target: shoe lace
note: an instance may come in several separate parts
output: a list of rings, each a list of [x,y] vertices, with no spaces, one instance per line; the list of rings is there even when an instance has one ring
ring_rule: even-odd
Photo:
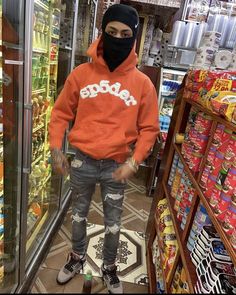
[[[82,272],[83,270],[83,263],[81,259],[77,260],[79,259],[75,259],[72,255],[70,255],[70,259],[66,265],[65,264],[65,269],[66,269],[71,272],[73,271],[76,264],[78,264],[78,262],[81,263],[82,267]]]
[[[112,285],[116,284],[120,282],[118,277],[116,273],[116,268],[117,270],[116,266],[115,268],[111,270],[107,270],[105,271],[107,276],[109,280],[111,285]]]

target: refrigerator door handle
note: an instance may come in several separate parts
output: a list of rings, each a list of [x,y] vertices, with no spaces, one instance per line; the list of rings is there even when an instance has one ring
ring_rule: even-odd
[[[24,157],[23,168],[23,173],[30,174],[31,172],[31,166],[32,148],[32,104],[27,104],[27,102],[24,106],[24,129],[27,134],[27,136],[24,136],[24,152],[26,156]]]
[[[10,65],[20,65],[18,66],[24,65],[24,61],[16,60],[5,60],[4,63]]]

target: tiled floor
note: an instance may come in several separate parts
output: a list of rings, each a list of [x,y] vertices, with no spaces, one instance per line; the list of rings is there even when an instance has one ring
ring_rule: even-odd
[[[145,246],[145,238],[144,234],[151,204],[152,198],[146,197],[145,180],[142,174],[138,175],[129,182],[125,194],[123,215],[122,216],[122,228],[121,232],[117,263],[120,270],[119,277],[123,283],[124,293],[148,293],[148,284],[146,267]],[[70,282],[62,286],[56,283],[56,277],[59,269],[65,263],[67,255],[71,246],[70,238],[71,218],[71,210],[69,209],[62,226],[56,236],[48,254],[38,273],[34,284],[31,293],[81,293],[83,282],[83,274],[76,275]],[[102,204],[100,198],[100,188],[98,185],[92,201],[88,218],[88,234],[89,242],[87,263],[84,272],[89,268],[93,271],[93,282],[92,293],[108,293],[103,284],[98,272],[99,267],[102,260],[100,256],[103,240],[104,231],[103,226],[103,221]]]

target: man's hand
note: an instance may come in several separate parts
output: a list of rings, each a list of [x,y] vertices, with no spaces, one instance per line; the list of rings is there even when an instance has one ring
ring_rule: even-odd
[[[135,173],[134,169],[131,168],[128,163],[125,163],[123,164],[118,168],[114,171],[113,175],[113,179],[120,182],[125,183],[127,180],[128,179]]]
[[[56,148],[51,150],[52,166],[53,171],[57,174],[67,175],[69,172],[69,165],[67,160],[65,156],[60,149],[59,149]]]

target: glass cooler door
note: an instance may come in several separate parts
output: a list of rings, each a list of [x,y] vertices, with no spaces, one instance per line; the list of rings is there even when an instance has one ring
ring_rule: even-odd
[[[172,69],[162,68],[161,71],[161,76],[159,96],[159,105],[160,115],[159,113],[160,126],[162,141],[163,142],[162,151],[163,151],[168,132],[171,119],[173,111],[173,109],[176,97],[177,91],[184,77],[185,73],[186,72]]]
[[[25,189],[25,194],[28,195],[27,214],[27,224],[26,263],[27,267],[42,242],[43,237],[50,228],[51,223],[58,212],[59,207],[60,189],[61,182],[59,177],[52,177],[52,171],[50,163],[50,155],[48,137],[48,125],[51,111],[57,89],[58,61],[61,13],[61,0],[34,0],[29,15],[31,15],[29,32],[30,36],[28,46],[30,52],[29,59],[30,68],[29,83],[30,93],[27,104],[32,108],[28,118],[29,122],[28,139],[28,143],[31,148],[25,157],[28,159],[29,169],[28,185]]]
[[[21,196],[22,174],[22,134],[23,127],[22,125],[23,103],[24,43],[24,1],[16,0],[0,0],[0,97],[0,293],[13,293],[17,286],[19,281],[19,260],[20,238],[21,240],[20,229]]]
[[[58,58],[59,62],[58,65],[57,88],[57,92],[54,98],[56,101],[56,99],[63,87],[66,79],[71,71],[73,70],[74,64],[75,39],[74,37],[76,31],[78,12],[78,6],[79,0],[73,0],[71,1],[62,1],[61,10],[60,34],[59,45],[59,53]],[[69,176],[63,177],[62,181],[61,194],[61,201],[63,202],[67,194],[70,189]],[[64,150],[67,151],[68,149],[68,142],[65,136],[64,145]],[[67,156],[70,157],[70,155]]]

